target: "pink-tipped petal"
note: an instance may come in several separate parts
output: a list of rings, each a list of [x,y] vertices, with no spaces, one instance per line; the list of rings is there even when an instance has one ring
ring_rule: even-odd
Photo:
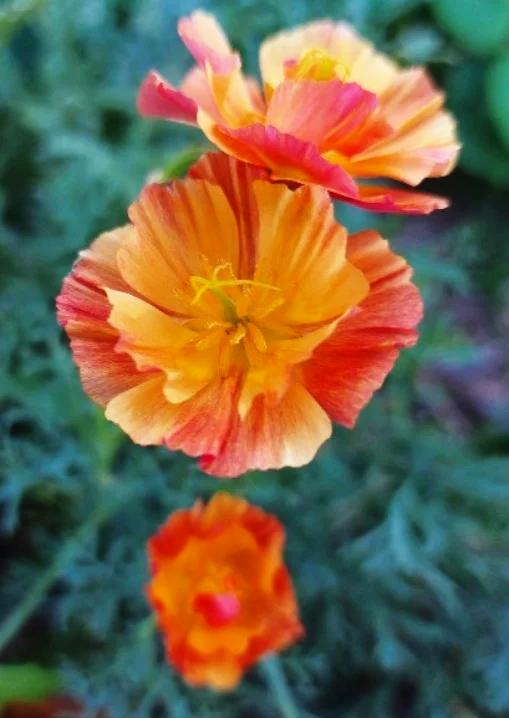
[[[266,122],[281,131],[318,146],[337,144],[341,147],[341,140],[362,125],[377,107],[377,99],[375,95],[366,91],[355,83],[344,83],[339,80],[324,82],[309,80],[298,81],[288,80],[279,85],[272,95],[267,112]]]
[[[274,180],[308,184],[318,184],[337,194],[356,199],[359,193],[355,182],[340,166],[332,164],[321,157],[315,145],[280,131],[274,127],[256,123],[237,129],[233,129],[213,123],[205,114],[198,111],[198,123],[207,135],[219,148],[243,161],[270,169]]]
[[[189,16],[181,19],[178,25],[178,34],[200,67],[204,67],[208,64],[217,74],[228,74],[240,68],[241,64],[239,55],[232,51],[228,41],[220,26],[212,15],[198,10]]]
[[[422,215],[429,214],[436,210],[445,209],[451,204],[447,197],[389,187],[370,185],[359,185],[360,196],[354,199],[332,193],[337,198],[360,207],[366,210],[383,213],[393,213],[409,215]]]
[[[196,124],[197,105],[195,101],[175,88],[153,69],[148,74],[140,88],[137,99],[137,109],[142,116],[157,117],[188,124]]]

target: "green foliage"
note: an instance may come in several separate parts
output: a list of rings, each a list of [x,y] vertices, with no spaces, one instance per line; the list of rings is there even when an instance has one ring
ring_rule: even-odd
[[[487,74],[486,83],[488,108],[500,138],[509,153],[509,54],[501,57],[494,62],[490,67]]]
[[[153,170],[181,176],[204,140],[193,130],[137,118],[134,105],[136,87],[152,65],[176,82],[190,64],[174,33],[177,17],[198,7],[198,2],[149,0],[51,0],[1,6],[0,35],[7,44],[0,55],[0,178],[0,538],[2,549],[0,649],[7,667],[31,662],[59,674],[64,690],[83,699],[90,708],[104,706],[111,718],[166,716],[173,718],[267,718],[278,714],[260,671],[253,670],[236,693],[226,696],[188,689],[165,663],[143,593],[147,577],[144,543],[168,513],[226,486],[202,475],[190,459],[161,450],[136,447],[85,398],[67,344],[54,319],[54,298],[78,251],[101,231],[126,221],[126,208]],[[287,526],[287,556],[295,581],[308,637],[284,657],[284,668],[303,718],[476,718],[509,716],[509,441],[504,363],[488,376],[485,353],[500,350],[507,327],[507,195],[460,172],[445,187],[429,189],[453,194],[455,210],[406,223],[338,206],[338,216],[351,228],[381,226],[413,264],[428,309],[418,347],[405,353],[352,432],[339,429],[309,468],[247,475],[225,487],[276,513]],[[438,80],[447,86],[465,144],[462,165],[467,172],[508,187],[509,159],[505,147],[504,45],[497,46],[498,59],[478,60],[478,47],[495,47],[480,34],[491,24],[480,20],[476,47],[466,19],[472,0],[447,1],[455,16],[421,0],[209,1],[201,4],[218,15],[255,73],[257,47],[267,33],[320,15],[347,19],[404,62],[430,62]]]
[[[467,52],[481,56],[490,56],[499,51],[502,46],[509,44],[509,4],[504,0],[433,0],[433,7],[438,21]]]
[[[51,670],[43,669],[36,665],[32,664],[25,664],[23,665],[0,665],[0,708],[11,700],[18,699],[21,695],[26,700],[40,700],[56,694],[60,688],[60,680],[58,674],[55,670]]]

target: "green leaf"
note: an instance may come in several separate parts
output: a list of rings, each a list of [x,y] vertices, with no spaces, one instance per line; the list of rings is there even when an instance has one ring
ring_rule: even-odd
[[[486,79],[486,93],[488,109],[490,117],[494,124],[499,136],[505,146],[509,151],[509,54],[507,54],[492,63],[487,72]]]
[[[24,23],[44,7],[48,0],[18,0],[7,7],[0,9],[0,44],[8,42],[13,33]]]
[[[0,707],[13,700],[41,700],[58,692],[61,686],[58,672],[53,669],[47,669],[35,664],[23,664],[21,665],[0,665]]]
[[[505,0],[433,0],[433,7],[437,21],[454,39],[462,48],[476,55],[489,56],[497,52],[504,42],[509,41],[509,3]]]
[[[205,146],[187,148],[181,152],[172,156],[168,161],[162,171],[162,181],[169,181],[173,179],[185,176],[188,170],[209,148]]]

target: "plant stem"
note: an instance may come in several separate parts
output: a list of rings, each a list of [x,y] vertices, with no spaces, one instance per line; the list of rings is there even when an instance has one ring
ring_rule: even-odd
[[[120,500],[106,500],[97,507],[90,515],[85,523],[81,524],[77,531],[65,541],[46,570],[39,576],[19,604],[6,618],[0,625],[0,652],[4,648],[30,616],[44,598],[51,587],[73,558],[79,551],[91,531],[99,525],[117,509],[123,504],[125,499],[131,497],[133,493],[125,492]]]
[[[260,664],[267,683],[283,718],[299,718],[299,711],[291,693],[290,689],[282,668],[279,658],[276,654],[270,654]]]

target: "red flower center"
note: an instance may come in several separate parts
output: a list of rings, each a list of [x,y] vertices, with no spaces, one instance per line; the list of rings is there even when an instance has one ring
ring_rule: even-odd
[[[233,593],[228,592],[222,593],[207,593],[203,592],[196,595],[193,606],[195,610],[201,614],[209,626],[216,628],[222,627],[228,624],[238,616],[240,611],[240,604],[237,596]]]

